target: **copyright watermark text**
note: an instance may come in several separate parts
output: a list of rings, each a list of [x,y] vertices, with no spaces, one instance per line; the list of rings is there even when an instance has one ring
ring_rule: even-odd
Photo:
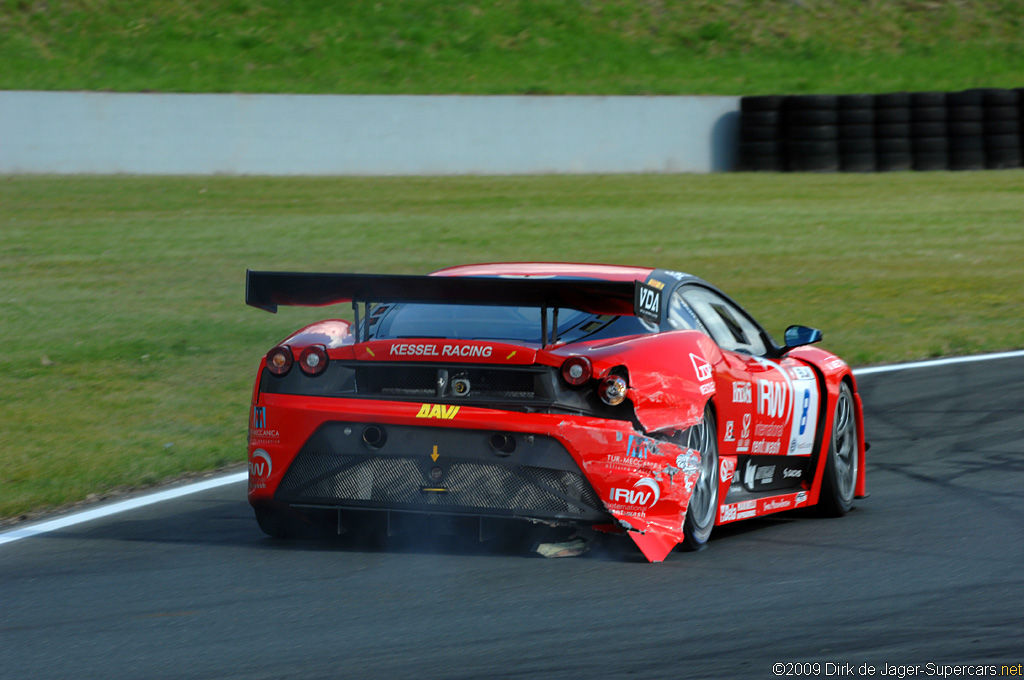
[[[779,662],[772,665],[772,675],[782,677],[885,677],[901,679],[914,677],[960,678],[983,677],[1024,677],[1024,664],[968,664],[964,665],[931,663],[919,664],[863,664],[825,662]]]

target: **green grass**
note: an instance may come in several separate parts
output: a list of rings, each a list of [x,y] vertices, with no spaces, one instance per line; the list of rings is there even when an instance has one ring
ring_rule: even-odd
[[[647,264],[689,271],[721,285],[779,336],[789,322],[822,327],[826,346],[858,365],[1024,347],[1024,277],[1024,171],[997,172],[854,175],[559,176],[553,177],[356,179],[0,177],[0,399],[0,517],[54,507],[113,489],[149,484],[186,473],[243,462],[249,397],[258,359],[290,330],[335,310],[286,308],[274,316],[244,305],[244,269],[423,273],[452,263],[535,259]]]
[[[753,94],[799,92],[880,92],[898,90],[952,90],[976,86],[1024,87],[1024,4],[1018,0],[543,0],[484,0],[461,2],[350,0],[336,4],[312,0],[210,0],[200,3],[177,0],[0,0],[0,89],[45,89],[134,91],[342,93]]]

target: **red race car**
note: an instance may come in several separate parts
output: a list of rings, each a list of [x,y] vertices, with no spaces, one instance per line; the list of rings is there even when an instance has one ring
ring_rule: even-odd
[[[268,352],[259,367],[250,412],[248,496],[262,530],[275,537],[294,533],[311,517],[360,517],[370,511],[397,519],[411,513],[487,518],[514,518],[552,525],[569,525],[628,535],[651,562],[661,561],[678,543],[693,551],[704,547],[714,526],[815,504],[831,515],[844,515],[865,490],[862,406],[851,370],[841,358],[810,345],[822,339],[820,330],[791,325],[780,347],[750,315],[716,287],[687,273],[638,267],[553,263],[505,263],[452,267],[428,276],[247,272],[247,304],[273,312],[281,305],[319,306],[351,301],[355,321],[330,319],[302,328]]]

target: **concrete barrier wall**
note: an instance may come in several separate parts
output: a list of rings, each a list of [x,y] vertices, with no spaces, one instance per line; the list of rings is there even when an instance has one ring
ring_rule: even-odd
[[[737,159],[739,97],[449,96],[142,94],[0,91],[0,173],[151,174],[387,175],[583,173],[702,173],[734,169]]]

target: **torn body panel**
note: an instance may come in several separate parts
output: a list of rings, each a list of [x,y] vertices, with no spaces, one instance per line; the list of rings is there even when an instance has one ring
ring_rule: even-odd
[[[714,365],[722,361],[721,352],[709,337],[698,331],[677,331],[633,338],[625,342],[611,343],[592,348],[588,354],[594,362],[596,373],[607,372],[617,367],[623,367],[628,373],[630,387],[628,397],[633,404],[637,420],[646,432],[669,435],[693,426],[702,419],[705,404],[715,394]]]

